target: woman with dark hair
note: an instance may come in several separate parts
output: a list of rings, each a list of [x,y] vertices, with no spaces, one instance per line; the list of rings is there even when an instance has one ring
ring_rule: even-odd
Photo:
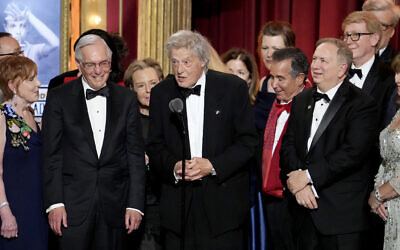
[[[236,75],[246,81],[248,85],[249,89],[249,94],[250,102],[252,106],[255,104],[256,96],[258,92],[259,88],[258,84],[259,82],[257,65],[255,61],[253,56],[247,51],[243,49],[237,48],[233,48],[228,51],[222,56],[222,60],[226,65],[228,69],[232,74]]]
[[[40,130],[34,119],[34,115],[30,104],[38,100],[40,83],[37,78],[37,66],[33,61],[25,57],[15,56],[8,56],[0,60],[0,88],[4,95],[6,101],[0,105],[0,210],[1,226],[0,249],[19,250],[31,249],[38,250],[47,250],[48,226],[43,206],[41,168],[41,144]]]
[[[400,116],[400,110],[397,111],[391,122],[380,134],[380,148],[381,156],[383,159],[381,165],[375,178],[375,189],[371,193],[368,202],[371,208],[371,211],[377,214],[386,222],[385,226],[384,243],[384,250],[395,249],[400,249],[400,238],[398,234],[398,231],[400,227],[400,201],[399,197],[400,193]],[[397,86],[396,99],[394,100],[398,105],[400,101],[400,53],[393,60],[392,67],[396,74],[395,77],[395,82]]]
[[[151,89],[163,79],[163,72],[158,62],[151,58],[147,58],[142,60],[137,60],[131,63],[125,72],[124,78],[124,82],[126,86],[137,93],[137,97],[139,104],[139,109],[144,141],[147,143],[149,123],[149,113],[150,95]],[[160,183],[151,170],[147,154],[145,154],[146,171],[146,203],[143,222],[138,232],[139,232],[140,236],[136,238],[134,243],[135,249],[142,250],[156,250],[161,249],[161,232],[159,208]]]

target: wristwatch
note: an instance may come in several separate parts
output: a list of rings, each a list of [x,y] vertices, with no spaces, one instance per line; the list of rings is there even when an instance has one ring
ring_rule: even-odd
[[[211,170],[211,173],[210,173],[212,176],[216,176],[217,174],[215,169],[213,167]]]

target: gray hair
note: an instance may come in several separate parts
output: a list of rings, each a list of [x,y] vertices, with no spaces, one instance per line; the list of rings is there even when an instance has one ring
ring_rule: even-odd
[[[183,48],[189,49],[193,54],[197,56],[200,61],[204,63],[206,68],[210,58],[210,54],[207,39],[200,34],[200,33],[187,30],[181,30],[171,35],[166,44],[166,49],[169,57],[171,60],[171,53],[172,49],[176,49]]]
[[[339,59],[340,60],[344,63],[347,64],[347,69],[346,73],[347,73],[351,66],[353,59],[353,55],[352,51],[348,48],[347,44],[342,40],[341,40],[334,38],[323,38],[319,40],[318,40],[316,44],[316,48],[322,44],[327,43],[331,44],[337,47],[338,48],[337,55]]]
[[[396,26],[399,20],[400,16],[400,7],[396,5],[393,1],[389,0],[368,0],[366,1],[365,1],[362,7],[363,12],[364,11],[384,11],[388,10],[391,11],[392,15],[392,22],[390,25]]]
[[[75,54],[75,59],[80,62],[83,60],[82,55],[81,49],[86,46],[95,44],[100,41],[103,43],[106,49],[106,54],[108,59],[111,61],[112,56],[112,52],[108,45],[107,44],[100,36],[92,34],[88,34],[80,38],[77,44],[76,43]]]
[[[272,56],[272,61],[275,62],[280,62],[286,60],[290,60],[291,62],[291,68],[289,73],[294,80],[298,75],[302,73],[305,75],[304,79],[304,83],[307,77],[309,69],[309,63],[307,58],[303,51],[297,48],[289,48],[291,47],[287,48],[280,49],[274,52]]]

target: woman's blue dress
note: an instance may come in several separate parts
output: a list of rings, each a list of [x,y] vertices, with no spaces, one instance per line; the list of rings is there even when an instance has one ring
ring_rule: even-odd
[[[16,219],[18,228],[18,237],[9,239],[0,236],[0,249],[19,250],[46,250],[48,238],[48,226],[44,208],[43,207],[41,165],[41,155],[42,143],[39,128],[38,132],[30,131],[30,139],[26,139],[26,146],[30,149],[26,151],[22,145],[15,147],[12,144],[12,134],[7,124],[6,126],[6,141],[3,159],[3,179],[7,198],[11,210]],[[5,111],[4,107],[0,104],[0,111]],[[6,119],[10,118],[9,114],[5,113]]]

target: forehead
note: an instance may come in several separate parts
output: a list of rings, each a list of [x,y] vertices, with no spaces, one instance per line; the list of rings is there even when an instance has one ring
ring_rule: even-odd
[[[375,15],[380,22],[387,24],[392,24],[393,20],[393,12],[389,10],[381,10],[377,11],[371,11],[371,13]]]
[[[148,79],[158,79],[158,78],[157,74],[154,68],[150,67],[147,67],[143,69],[140,69],[136,71],[132,74],[132,78],[134,82],[134,83],[140,80],[141,79],[147,78]]]
[[[197,56],[188,48],[183,47],[179,48],[173,48],[171,51],[171,58],[174,59],[184,59],[188,58],[193,59],[195,58],[198,59]]]
[[[273,36],[264,35],[262,38],[262,43],[265,44],[272,44],[276,46],[284,46],[284,41],[282,36],[281,35]]]
[[[314,57],[318,57],[323,58],[333,59],[337,57],[337,54],[338,48],[334,45],[330,43],[323,43],[317,47],[314,53]]]
[[[270,69],[270,73],[273,74],[277,74],[281,75],[283,74],[287,74],[290,72],[291,68],[291,61],[290,59],[286,59],[278,62],[272,61]]]
[[[346,26],[344,31],[347,32],[367,32],[367,28],[365,23],[363,22],[359,22],[361,23],[351,23],[347,25]]]
[[[244,64],[242,60],[238,59],[232,59],[230,60],[226,63],[226,64],[231,67],[241,68],[243,69],[247,69],[246,65]]]
[[[82,57],[85,62],[93,62],[102,61],[108,59],[105,45],[100,41],[97,41],[96,43],[85,46],[81,48]]]

